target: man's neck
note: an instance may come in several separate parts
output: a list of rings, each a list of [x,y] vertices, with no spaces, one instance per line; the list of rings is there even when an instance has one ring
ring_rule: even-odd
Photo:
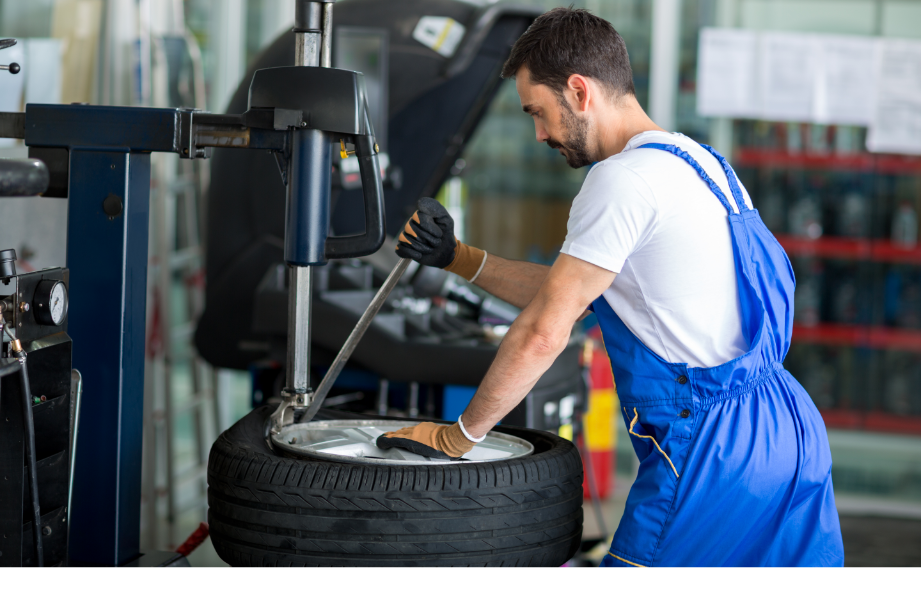
[[[598,153],[600,161],[623,151],[630,139],[639,134],[648,131],[665,131],[651,120],[633,96],[626,96],[621,99],[617,106],[613,107],[607,112],[599,125],[600,132]]]

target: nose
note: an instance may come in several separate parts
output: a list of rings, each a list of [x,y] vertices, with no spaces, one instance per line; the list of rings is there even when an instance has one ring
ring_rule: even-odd
[[[536,138],[537,142],[542,143],[550,139],[550,137],[546,130],[539,125],[535,124]]]

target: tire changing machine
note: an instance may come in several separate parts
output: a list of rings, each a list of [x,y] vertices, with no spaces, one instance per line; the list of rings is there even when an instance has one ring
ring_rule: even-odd
[[[258,70],[250,84],[248,110],[241,114],[211,114],[193,109],[164,109],[78,105],[27,105],[24,113],[0,113],[0,137],[23,139],[31,157],[46,164],[50,178],[46,195],[68,198],[67,269],[60,274],[69,300],[67,320],[56,334],[73,340],[72,365],[81,373],[85,395],[77,417],[81,431],[76,444],[69,523],[68,563],[74,566],[176,565],[180,555],[140,551],[140,508],[146,297],[151,152],[172,152],[187,160],[208,158],[213,147],[263,150],[273,154],[286,187],[285,258],[289,283],[287,377],[281,416],[289,421],[295,412],[316,411],[308,380],[313,269],[332,259],[354,258],[376,252],[384,242],[384,204],[380,166],[362,73],[330,68],[333,0],[296,1],[295,29],[296,39],[295,66]],[[339,237],[329,237],[331,159],[334,146],[357,157],[364,198],[365,233]],[[0,496],[0,531],[22,533],[22,496],[18,493]],[[22,448],[0,462],[6,472],[22,474]],[[24,545],[0,555],[0,565],[23,565]],[[20,401],[3,394],[3,409]],[[18,366],[4,362],[2,369],[15,373]]]

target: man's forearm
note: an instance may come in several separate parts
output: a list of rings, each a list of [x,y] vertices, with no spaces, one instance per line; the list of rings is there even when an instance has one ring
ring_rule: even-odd
[[[534,298],[550,270],[550,266],[520,261],[515,261],[502,258],[488,253],[485,265],[474,283],[487,292],[521,309],[525,308]]]
[[[495,360],[480,385],[473,399],[463,413],[463,420],[468,432],[475,437],[482,436],[523,399],[566,346],[574,323],[583,312],[585,307],[611,285],[616,274],[567,255],[561,255],[547,274],[538,292],[515,321],[501,344]]]
[[[537,323],[522,323],[519,318],[504,339],[493,363],[463,415],[465,426],[472,436],[479,437],[487,432],[523,399],[566,346],[570,336],[572,319],[569,326],[561,325],[555,328],[537,327]]]

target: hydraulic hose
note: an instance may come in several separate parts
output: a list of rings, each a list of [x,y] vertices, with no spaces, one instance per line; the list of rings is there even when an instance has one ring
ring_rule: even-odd
[[[26,353],[21,348],[13,353],[19,360],[21,367],[21,383],[23,402],[24,427],[26,439],[25,447],[33,518],[33,540],[37,566],[44,567],[42,537],[42,531],[37,476],[37,469],[35,439],[35,431],[32,407],[32,398],[27,368]]]

